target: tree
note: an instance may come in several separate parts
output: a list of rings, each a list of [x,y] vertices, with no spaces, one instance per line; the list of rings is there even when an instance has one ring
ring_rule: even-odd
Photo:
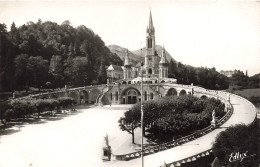
[[[29,68],[28,70],[29,56],[26,54],[19,54],[21,55],[17,55],[17,57],[15,59],[15,78],[17,86],[20,85],[24,85],[26,89],[26,91],[28,91],[29,85]]]
[[[168,69],[169,73],[168,71],[169,75],[169,77],[172,78],[176,78],[177,69],[177,65],[175,61],[172,60],[174,59],[171,59],[169,64]]]
[[[254,124],[249,127],[240,124],[240,125],[231,126],[224,131],[219,134],[216,139],[213,145],[213,152],[215,156],[219,159],[222,165],[226,165],[228,164],[233,166],[234,167],[249,167],[256,166],[258,165],[257,158],[252,156],[253,157],[249,157],[232,162],[230,162],[230,158],[232,154],[233,155],[237,153],[242,154],[246,153],[247,156],[253,155],[258,153],[258,142],[257,138],[255,134],[256,132],[256,128]]]
[[[63,70],[63,68],[62,57],[59,55],[53,55],[50,61],[49,71],[52,73],[58,74],[62,74]]]
[[[32,81],[37,88],[38,86],[39,92],[41,88],[43,86],[44,86],[47,80],[48,72],[48,61],[43,59],[41,56],[31,57],[33,56],[30,56],[28,62],[28,68],[33,77],[33,81]]]
[[[72,64],[68,71],[67,75],[71,77],[74,86],[84,86],[87,81],[89,78],[88,66],[88,62],[86,57],[78,57],[80,56],[76,57],[72,60]]]
[[[98,83],[101,84],[105,84],[107,80],[107,75],[105,67],[101,58],[101,62],[99,71],[97,79],[98,79]]]
[[[97,78],[100,67],[101,57],[102,56],[104,66],[110,65],[111,63],[120,65],[123,61],[115,54],[111,53],[109,49],[105,45],[101,38],[91,30],[84,26],[80,26],[76,28],[72,27],[69,21],[65,21],[60,25],[54,22],[46,21],[48,22],[42,22],[40,18],[36,23],[32,22],[29,22],[17,28],[14,22],[8,32],[5,24],[0,24],[0,89],[6,91],[14,90],[14,82],[16,89],[27,88],[33,85],[38,87],[43,86],[48,81],[52,82],[56,87],[64,86],[64,82],[58,85],[56,81],[60,79],[66,81],[66,84],[70,84],[71,86],[86,85],[91,84],[93,80],[98,80]],[[55,70],[50,74],[48,74],[49,70],[42,70],[41,73],[45,78],[38,83],[38,75],[35,71],[29,70],[26,77],[15,75],[16,68],[15,59],[19,54],[28,54],[28,59],[31,57],[36,57],[40,56],[44,60],[52,62],[52,55],[58,55],[62,58],[57,58],[57,61],[61,62],[56,65],[63,64],[62,68],[55,67]],[[71,71],[73,60],[76,56],[83,57],[87,59],[86,73],[87,79],[84,78],[83,82],[74,81],[81,79],[76,79]],[[51,63],[51,69],[53,69],[53,63]]]
[[[11,40],[14,44],[18,44],[20,39],[19,34],[19,32],[16,27],[14,22],[13,22],[10,29],[10,34],[9,32]]]
[[[136,110],[129,110],[124,113],[124,117],[121,117],[118,122],[119,122],[119,126],[122,131],[126,131],[130,134],[132,135],[132,143],[133,145],[135,141],[134,140],[134,130],[138,127],[140,127],[140,114],[141,114],[140,112],[136,112]]]
[[[144,127],[150,132],[151,140],[154,140],[156,142],[163,142],[170,141],[176,138],[187,135],[199,129],[205,128],[210,125],[212,111],[215,110],[217,118],[223,117],[225,113],[224,111],[225,105],[219,100],[212,98],[201,99],[190,95],[186,95],[182,96],[173,96],[163,97],[155,101],[146,101],[143,103],[144,117]],[[136,103],[130,110],[126,112],[124,117],[119,119],[119,123],[122,130],[126,130],[133,135],[133,128],[137,128],[140,123],[141,112],[140,109],[140,103]],[[145,129],[142,131],[145,132]]]
[[[230,80],[231,80],[231,81],[230,85],[233,86],[240,88],[247,88],[248,84],[248,77],[246,75],[245,76],[243,72],[239,70],[235,70],[235,72],[232,76]]]
[[[12,106],[8,103],[10,102],[5,101],[4,102],[0,102],[0,119],[2,123],[5,123],[4,119],[6,119],[6,111],[10,109],[11,109]]]

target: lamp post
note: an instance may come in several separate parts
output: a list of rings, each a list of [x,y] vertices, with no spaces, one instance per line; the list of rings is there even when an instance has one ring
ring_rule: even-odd
[[[141,62],[141,155],[142,163],[142,167],[144,167],[144,163],[143,148],[143,114],[144,116],[143,109],[143,62]]]

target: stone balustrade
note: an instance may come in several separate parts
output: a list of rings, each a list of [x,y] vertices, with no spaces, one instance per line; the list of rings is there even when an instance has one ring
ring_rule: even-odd
[[[208,156],[212,153],[212,149],[211,149],[204,151],[200,153],[183,159],[173,162],[166,164],[166,163],[159,167],[181,167],[182,165],[183,164],[188,163],[194,161],[195,161],[199,158],[203,157]],[[233,94],[231,95],[234,96],[237,98],[241,99],[248,105],[250,110],[254,113],[254,112],[257,113],[255,106],[250,102],[244,98],[240,96]],[[227,118],[230,117],[231,117],[232,113],[234,110],[233,106],[231,104],[232,110],[231,108],[230,112],[226,113],[226,115],[219,120],[217,121],[217,125],[219,126],[226,122]],[[257,119],[257,114],[255,114],[255,117],[252,122],[247,125],[248,126],[252,125]],[[227,92],[223,92],[221,93],[227,94]]]
[[[144,156],[152,154],[168,149],[184,144],[188,142],[196,139],[213,131],[216,127],[210,125],[210,126],[207,127],[189,135],[183,137],[179,139],[169,142],[158,145],[145,148],[144,147],[143,154]],[[228,100],[221,96],[219,91],[208,91],[210,90],[205,91],[205,89],[201,89],[204,90],[199,93],[207,94],[213,96],[214,96],[222,101],[222,102],[227,103],[231,106],[223,117],[216,122],[217,127],[222,125],[223,124],[232,116],[233,112],[233,107]],[[121,155],[114,155],[116,160],[120,160],[125,161],[141,157],[141,151],[142,150],[138,151]],[[223,92],[222,93],[226,95],[229,93]]]

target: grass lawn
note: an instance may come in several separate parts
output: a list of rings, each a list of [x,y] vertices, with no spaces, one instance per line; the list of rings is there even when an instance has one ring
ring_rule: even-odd
[[[235,95],[236,94],[243,96],[248,97],[248,98],[252,96],[259,97],[260,97],[260,88],[257,88],[253,89],[246,89],[235,91]]]

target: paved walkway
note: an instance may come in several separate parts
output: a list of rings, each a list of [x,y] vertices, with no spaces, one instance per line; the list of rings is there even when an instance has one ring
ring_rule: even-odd
[[[126,140],[131,140],[131,136],[126,132],[122,132],[119,128],[117,120],[121,117],[128,106],[123,106],[108,106],[85,109],[81,109],[77,115],[68,116],[58,121],[49,121],[39,124],[32,124],[26,125],[19,130],[19,127],[13,130],[18,132],[8,135],[0,136],[0,167],[72,167],[100,167],[104,166],[127,167],[136,167],[141,166],[141,159],[136,159],[129,161],[118,161],[102,162],[101,158],[102,152],[102,146],[104,143],[103,137],[108,133],[111,146],[114,151],[118,150],[124,142],[130,142]],[[225,130],[225,128],[233,124],[242,123],[248,124],[252,122],[255,116],[253,112],[247,108],[250,105],[243,100],[235,96],[231,96],[231,102],[234,106],[234,113],[230,119],[220,128],[215,130],[207,135],[185,144],[171,149],[147,156],[145,156],[145,167],[159,167],[164,161],[167,163],[185,158],[201,152],[211,148],[212,143],[219,132]]]
[[[207,150],[211,148],[214,141],[218,133],[225,130],[228,127],[232,125],[243,123],[247,125],[254,121],[255,116],[255,112],[252,109],[250,104],[245,101],[245,100],[238,98],[238,96],[232,95],[231,98],[231,104],[232,102],[234,108],[234,112],[230,119],[219,128],[204,136],[180,146],[175,147],[171,149],[160,152],[155,154],[149,155],[144,157],[144,166],[147,167],[157,167],[163,164],[164,162],[169,163],[183,159],[202,152]],[[141,159],[139,158],[140,159],[136,159],[129,161],[116,161],[108,162],[107,161],[106,166],[113,166],[122,167],[120,166],[129,167],[136,167],[141,166]],[[223,94],[223,97],[226,98],[226,94]]]

